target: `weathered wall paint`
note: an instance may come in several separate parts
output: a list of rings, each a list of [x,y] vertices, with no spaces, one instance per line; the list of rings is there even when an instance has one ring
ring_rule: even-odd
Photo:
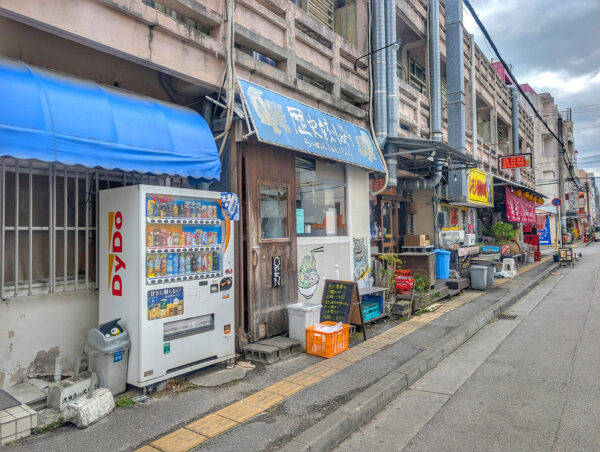
[[[76,355],[81,352],[85,343],[88,330],[98,325],[98,295],[93,291],[82,291],[24,297],[0,302],[0,388],[10,386],[24,381],[28,376],[53,375],[55,358],[59,355],[63,358],[63,369],[67,371],[72,370]]]

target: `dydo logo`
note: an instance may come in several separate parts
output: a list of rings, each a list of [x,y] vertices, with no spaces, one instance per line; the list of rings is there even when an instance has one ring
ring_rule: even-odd
[[[122,279],[119,273],[120,269],[126,269],[126,264],[120,257],[120,255],[123,251],[123,246],[122,235],[120,231],[123,225],[123,217],[121,212],[108,212],[108,232],[108,247],[109,251],[108,260],[108,284],[113,296],[122,296]]]

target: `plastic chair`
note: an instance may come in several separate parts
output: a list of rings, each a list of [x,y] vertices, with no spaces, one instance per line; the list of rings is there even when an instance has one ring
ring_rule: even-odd
[[[513,258],[505,258],[502,262],[502,272],[511,278],[516,276],[517,274],[515,259]]]

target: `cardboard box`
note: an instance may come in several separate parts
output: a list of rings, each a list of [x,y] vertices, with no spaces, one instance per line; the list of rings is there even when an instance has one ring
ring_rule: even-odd
[[[408,246],[421,247],[430,246],[430,239],[428,235],[404,235],[404,246]]]

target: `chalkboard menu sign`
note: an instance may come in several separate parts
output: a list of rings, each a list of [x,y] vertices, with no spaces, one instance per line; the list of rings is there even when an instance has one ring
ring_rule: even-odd
[[[357,282],[334,280],[325,280],[322,302],[321,315],[320,321],[342,322],[349,325],[351,321],[357,315],[352,313],[354,309],[358,309],[358,317],[362,326],[364,339],[366,340],[366,333],[363,321]]]
[[[356,283],[336,280],[325,280],[322,302],[321,317],[321,321],[327,321],[349,323],[352,310],[352,305],[358,297]]]

